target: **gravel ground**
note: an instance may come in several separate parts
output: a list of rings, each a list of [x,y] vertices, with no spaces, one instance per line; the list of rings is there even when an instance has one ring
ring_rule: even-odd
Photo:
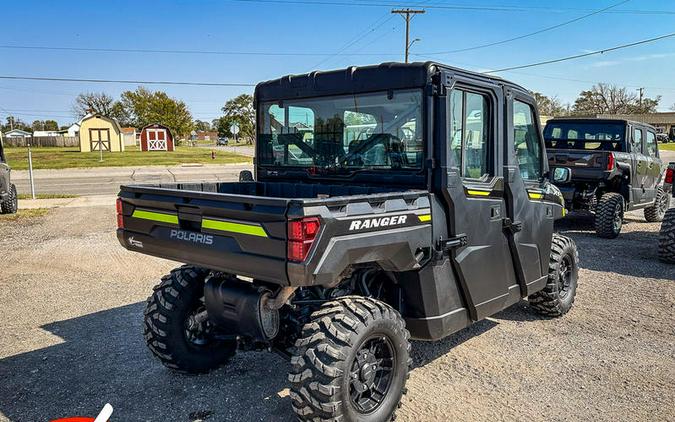
[[[292,420],[285,373],[290,365],[272,353],[240,353],[230,366],[202,376],[182,376],[169,372],[150,356],[143,343],[141,323],[144,301],[155,282],[176,263],[128,252],[119,246],[114,235],[114,209],[90,207],[54,209],[41,218],[0,223],[0,305],[0,421],[39,421],[75,415],[95,416],[106,401],[115,407],[114,421],[193,421]],[[621,420],[675,420],[675,267],[657,262],[655,247],[659,225],[644,223],[638,214],[630,216],[621,237],[614,240],[597,239],[591,232],[591,220],[580,216],[564,222],[559,229],[576,239],[581,257],[580,284],[574,309],[562,319],[548,320],[535,316],[524,302],[437,343],[414,342],[414,366],[398,420],[408,421],[542,420],[551,421],[574,420],[614,421]]]

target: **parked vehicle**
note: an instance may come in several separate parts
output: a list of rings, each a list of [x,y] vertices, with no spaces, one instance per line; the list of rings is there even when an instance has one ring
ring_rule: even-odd
[[[660,231],[659,240],[659,258],[665,262],[675,264],[675,208],[671,208],[665,213]],[[664,189],[668,195],[675,195],[675,191],[673,188],[673,184],[675,177],[675,162],[671,162],[666,171],[664,186]]]
[[[217,140],[216,144],[220,146],[224,146],[228,145],[228,139],[225,137],[219,137]]]
[[[660,143],[668,143],[671,141],[666,133],[657,133],[657,141]]]
[[[10,175],[11,171],[6,159],[4,149],[2,138],[0,136],[0,214],[12,214],[17,212],[18,208],[18,200],[17,191],[15,185],[11,183]]]
[[[570,210],[586,210],[595,213],[595,232],[602,238],[615,238],[620,234],[625,211],[644,209],[645,219],[651,223],[661,221],[670,205],[670,197],[663,190],[663,177],[665,169],[659,155],[656,131],[652,126],[627,120],[559,118],[548,121],[544,130],[549,166],[552,171],[566,168],[570,178],[555,183],[564,195],[566,208]]]
[[[535,101],[528,90],[501,79],[433,63],[379,65],[285,77],[257,85],[255,92],[257,119],[255,181],[231,183],[170,184],[122,186],[117,203],[118,240],[128,250],[188,263],[165,276],[150,296],[145,313],[145,337],[149,348],[166,367],[185,372],[205,372],[228,361],[237,350],[273,349],[289,356],[292,407],[300,420],[390,421],[405,390],[411,358],[409,339],[439,340],[526,298],[533,310],[550,317],[564,316],[574,303],[579,257],[573,240],[554,233],[554,220],[564,215],[562,193],[547,180],[547,165]],[[250,180],[251,173],[244,173],[240,180]]]

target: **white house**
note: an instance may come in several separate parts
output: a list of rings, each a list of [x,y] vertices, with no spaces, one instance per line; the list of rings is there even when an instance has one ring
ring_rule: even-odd
[[[59,132],[62,136],[71,137],[75,137],[79,135],[80,127],[80,123],[78,122],[79,123],[74,123],[69,126],[68,129],[64,130],[60,130]]]
[[[4,136],[7,138],[22,138],[31,137],[32,135],[31,133],[23,130],[18,129],[14,129],[5,133]]]
[[[52,137],[59,136],[59,132],[57,131],[34,131],[33,133],[33,137]]]

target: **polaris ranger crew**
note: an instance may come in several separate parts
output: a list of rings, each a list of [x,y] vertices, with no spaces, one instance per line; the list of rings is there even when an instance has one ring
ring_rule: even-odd
[[[664,216],[660,231],[658,249],[659,257],[663,262],[675,264],[675,208],[669,208]],[[673,190],[673,184],[675,177],[675,162],[670,162],[666,171],[664,179],[664,191],[669,195],[675,195],[675,190]]]
[[[434,63],[388,64],[290,76],[258,84],[254,92],[257,114],[255,176],[244,172],[239,183],[173,184],[122,186],[117,205],[118,239],[126,249],[187,263],[164,277],[149,299],[145,313],[145,336],[149,349],[168,367],[185,372],[205,372],[226,362],[238,350],[271,348],[289,356],[292,406],[300,420],[390,421],[403,394],[411,360],[409,339],[438,340],[527,298],[532,309],[552,318],[566,314],[573,304],[577,283],[578,257],[574,241],[554,233],[554,220],[563,214],[562,194],[550,183],[535,101],[526,89],[503,80]]]
[[[18,208],[18,200],[17,191],[15,185],[11,183],[10,175],[11,169],[7,163],[2,138],[0,134],[0,214],[12,214],[17,212]]]
[[[646,222],[660,222],[670,205],[670,196],[663,189],[664,166],[659,154],[656,129],[644,123],[617,119],[557,118],[548,121],[544,130],[549,166],[553,172],[563,170],[570,176],[555,183],[564,194],[566,209],[589,211],[595,213],[595,227],[597,235],[604,238],[616,238],[621,232],[624,212],[643,209]]]

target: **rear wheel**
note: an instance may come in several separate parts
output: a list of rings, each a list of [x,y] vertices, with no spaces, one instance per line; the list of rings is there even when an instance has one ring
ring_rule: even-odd
[[[5,201],[0,202],[0,213],[5,214],[15,214],[18,210],[18,197],[16,188],[14,184],[10,184],[9,194]]]
[[[616,193],[605,193],[598,202],[595,212],[595,227],[597,235],[604,238],[616,238],[621,232],[623,220],[624,200],[620,194]]]
[[[383,302],[369,298],[349,296],[326,303],[317,311],[312,314],[311,321],[303,327],[302,337],[297,340],[290,374],[292,405],[297,416],[304,421],[324,420],[365,421],[388,421],[392,419],[402,397],[411,359],[410,354],[409,334],[401,317],[393,308]]]
[[[532,295],[528,299],[531,307],[539,313],[546,316],[553,317],[558,317],[567,313],[571,308],[575,299],[578,276],[578,264],[579,260],[576,246],[573,240],[567,237],[556,234],[554,234],[552,243],[547,284],[543,290]]]
[[[170,271],[171,273],[163,277],[161,283],[154,288],[154,293],[149,297],[145,313],[144,334],[148,348],[167,367],[184,373],[202,373],[210,371],[227,362],[236,353],[236,341],[215,338],[212,325],[206,320],[202,320],[199,316],[205,309],[203,298],[204,282],[210,271],[200,268],[186,265]]]
[[[663,220],[664,216],[670,207],[670,196],[660,187],[657,188],[657,193],[654,205],[645,209],[644,212],[644,216],[647,222],[659,222]]]
[[[660,230],[658,252],[660,260],[667,263],[675,264],[675,208],[668,210],[665,214]]]

